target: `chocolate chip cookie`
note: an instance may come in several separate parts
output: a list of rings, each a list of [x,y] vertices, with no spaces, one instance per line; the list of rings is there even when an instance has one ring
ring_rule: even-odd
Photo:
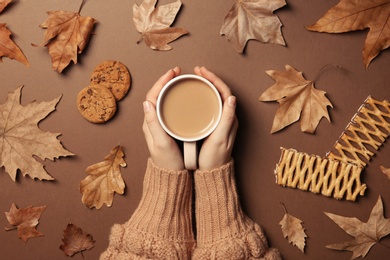
[[[78,109],[83,117],[89,121],[93,123],[105,123],[114,116],[117,107],[116,100],[114,96],[111,91],[104,87],[99,85],[91,84],[80,91],[77,97],[77,105]]]
[[[131,77],[128,68],[122,63],[118,61],[106,60],[97,65],[93,71],[90,78],[91,83],[101,85],[105,87],[111,91],[115,97],[116,100],[118,101],[124,98],[128,92],[130,88],[131,82]]]

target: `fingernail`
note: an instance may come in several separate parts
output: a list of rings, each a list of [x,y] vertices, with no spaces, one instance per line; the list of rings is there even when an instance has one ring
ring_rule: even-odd
[[[144,101],[143,104],[143,108],[145,113],[150,111],[151,110],[150,103],[148,101]]]
[[[232,96],[228,97],[228,98],[227,102],[229,106],[234,107],[236,104],[236,97],[235,96]]]

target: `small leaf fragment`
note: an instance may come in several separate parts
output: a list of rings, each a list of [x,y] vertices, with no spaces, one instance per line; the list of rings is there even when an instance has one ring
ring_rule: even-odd
[[[387,168],[381,165],[380,168],[383,174],[385,174],[390,181],[390,168]]]

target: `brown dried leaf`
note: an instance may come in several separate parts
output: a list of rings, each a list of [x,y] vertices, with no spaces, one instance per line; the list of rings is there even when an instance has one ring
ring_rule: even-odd
[[[82,229],[73,224],[68,224],[65,230],[64,231],[64,237],[62,240],[64,244],[60,245],[60,249],[68,256],[72,256],[77,253],[85,250],[89,250],[94,247],[95,241],[94,241],[92,236],[89,234],[84,233]]]
[[[30,207],[18,209],[14,203],[12,203],[11,207],[9,212],[5,212],[6,217],[10,225],[15,226],[12,228],[5,228],[6,231],[12,230],[17,228],[18,232],[18,237],[25,242],[30,238],[43,236],[45,235],[37,230],[36,231],[36,227],[39,223],[39,219],[42,213],[46,208],[46,206],[36,207]]]
[[[369,28],[363,51],[363,62],[366,68],[367,68],[372,60],[383,50],[390,46],[390,0],[363,1],[359,0],[340,0],[340,2],[329,10],[313,25],[306,27],[308,30],[320,32],[333,33],[342,33],[351,31],[362,30]]]
[[[350,241],[334,244],[325,246],[330,249],[341,250],[345,250],[353,252],[351,260],[361,256],[365,257],[373,245],[374,245],[380,241],[380,239],[390,234],[390,219],[384,218],[383,207],[381,196],[379,196],[377,201],[371,212],[370,216],[367,222],[365,223],[354,217],[346,217],[324,212],[330,218],[341,228],[348,234],[354,237],[355,239]]]
[[[299,248],[303,253],[304,251],[305,243],[305,239],[307,236],[304,231],[305,230],[302,225],[302,221],[299,219],[287,213],[286,208],[285,210],[285,214],[283,218],[279,223],[281,227],[284,238],[288,238],[288,242]]]
[[[11,0],[0,0],[0,13],[4,10],[7,5],[13,1]]]
[[[45,171],[44,166],[32,156],[37,156],[43,160],[48,159],[53,160],[61,156],[70,156],[74,154],[63,148],[60,142],[57,138],[60,134],[47,132],[40,130],[37,124],[54,110],[61,97],[59,97],[49,102],[39,102],[34,101],[23,107],[20,103],[20,99],[22,86],[9,94],[5,103],[0,105],[0,167],[4,166],[6,171],[15,182],[18,168],[23,174],[23,176],[28,175],[32,178],[37,178],[40,180],[51,180],[55,179]]]
[[[133,21],[138,32],[140,32],[147,46],[155,50],[170,50],[173,48],[167,44],[188,33],[188,31],[182,28],[170,27],[174,20],[182,4],[180,0],[172,3],[160,6],[156,8],[155,7],[157,0],[144,0],[138,7],[137,3],[133,5]]]
[[[96,207],[99,210],[105,202],[108,207],[112,205],[114,193],[123,194],[124,193],[125,185],[121,175],[121,167],[125,167],[127,163],[123,160],[124,155],[122,146],[117,146],[110,151],[110,153],[104,159],[104,161],[90,166],[86,169],[87,177],[80,182],[80,191],[82,194],[82,202],[90,208]]]
[[[267,89],[259,98],[260,101],[276,101],[280,104],[275,116],[271,132],[272,134],[295,122],[301,118],[301,131],[308,133],[314,133],[322,117],[327,118],[329,122],[330,119],[327,108],[328,106],[333,107],[329,100],[325,97],[325,92],[314,88],[314,81],[309,81],[304,78],[301,72],[298,71],[289,65],[286,65],[286,71],[282,71],[270,70],[265,72],[276,81],[274,85]]]
[[[281,27],[282,25],[279,19],[273,12],[278,9],[286,5],[285,0],[274,0],[270,1],[256,0],[237,0],[226,16],[220,32],[221,35],[226,35],[227,38],[231,43],[238,53],[242,53],[248,40],[257,40],[263,43],[276,43],[284,46],[285,42],[281,32]]]
[[[7,27],[5,23],[0,23],[0,62],[2,62],[2,57],[7,57],[11,59],[15,59],[22,63],[28,67],[30,67],[30,65],[27,59],[21,50],[10,38],[12,34],[10,30]]]
[[[390,168],[387,168],[381,165],[380,168],[384,175],[385,174],[386,175],[389,180],[390,180]]]
[[[93,17],[84,17],[80,15],[80,9],[79,12],[59,11],[48,11],[49,16],[45,22],[40,25],[40,28],[47,29],[44,36],[44,41],[42,45],[47,47],[52,60],[52,69],[60,73],[69,65],[72,60],[77,65],[77,55],[82,53],[88,42],[96,21]],[[82,4],[80,8],[81,10]]]

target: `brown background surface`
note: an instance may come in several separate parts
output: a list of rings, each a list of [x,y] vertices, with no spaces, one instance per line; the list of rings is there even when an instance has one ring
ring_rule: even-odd
[[[248,215],[265,229],[271,245],[280,249],[285,259],[349,259],[353,254],[326,249],[325,245],[353,239],[325,216],[324,211],[345,216],[354,216],[365,222],[379,195],[384,199],[385,217],[390,217],[390,181],[380,172],[379,165],[390,167],[390,149],[388,141],[384,144],[362,173],[362,180],[368,187],[366,194],[355,202],[340,201],[311,193],[276,185],[273,171],[279,159],[281,146],[324,157],[368,95],[381,100],[390,98],[389,84],[390,51],[385,49],[365,70],[362,61],[362,50],[368,30],[337,35],[308,32],[304,27],[313,24],[330,8],[336,4],[338,0],[288,0],[288,5],[276,11],[283,25],[282,30],[287,47],[250,41],[244,54],[238,54],[224,36],[218,34],[225,17],[235,0],[185,1],[173,26],[186,28],[190,33],[171,44],[174,49],[168,52],[151,51],[143,42],[137,45],[139,34],[132,23],[132,5],[142,1],[118,0],[87,0],[81,14],[98,20],[92,38],[77,65],[72,65],[61,74],[51,71],[51,62],[46,48],[30,46],[42,42],[44,30],[38,27],[47,17],[46,11],[59,10],[77,11],[80,1],[70,0],[16,0],[0,16],[0,22],[6,22],[13,33],[13,39],[31,62],[30,69],[15,60],[4,59],[0,66],[0,103],[4,102],[8,93],[23,84],[22,105],[34,101],[50,101],[62,95],[56,110],[38,125],[42,130],[61,133],[60,140],[65,147],[77,156],[44,162],[46,170],[57,180],[50,182],[33,180],[18,173],[17,182],[13,182],[3,168],[0,169],[0,212],[7,212],[13,202],[19,207],[47,205],[37,229],[46,235],[24,242],[17,238],[16,231],[0,231],[0,259],[65,259],[63,252],[59,250],[63,231],[68,223],[74,223],[93,236],[97,243],[92,250],[84,252],[85,259],[96,259],[107,246],[110,227],[115,223],[123,223],[130,217],[140,198],[144,173],[148,154],[141,127],[143,118],[142,105],[146,92],[163,73],[175,66],[180,66],[183,73],[192,73],[195,65],[204,65],[216,73],[231,87],[239,102],[237,110],[240,126],[234,152],[238,187],[243,208]],[[313,80],[318,72],[325,64],[338,64],[346,69],[340,70],[334,68],[325,70],[316,81],[316,88],[326,91],[335,108],[329,110],[332,123],[322,119],[314,135],[301,133],[298,122],[273,135],[269,133],[278,104],[274,102],[268,103],[258,102],[258,96],[275,82],[264,71],[272,69],[283,70],[286,63],[301,71],[307,79]],[[119,104],[119,110],[114,119],[103,125],[91,124],[81,117],[75,104],[77,93],[88,84],[90,73],[97,64],[106,59],[119,60],[128,66],[133,79],[131,92]],[[115,195],[112,208],[89,209],[80,202],[79,183],[85,176],[86,167],[102,160],[117,143],[123,145],[128,166],[121,171],[126,184],[126,195]],[[305,255],[285,240],[278,224],[284,213],[281,202],[285,204],[289,212],[303,221],[308,236]],[[389,248],[376,244],[365,259],[384,259],[389,253]],[[9,226],[4,215],[0,214],[0,229]],[[390,236],[381,240],[390,247]],[[159,5],[171,2],[164,0]],[[73,258],[81,259],[79,254]]]

